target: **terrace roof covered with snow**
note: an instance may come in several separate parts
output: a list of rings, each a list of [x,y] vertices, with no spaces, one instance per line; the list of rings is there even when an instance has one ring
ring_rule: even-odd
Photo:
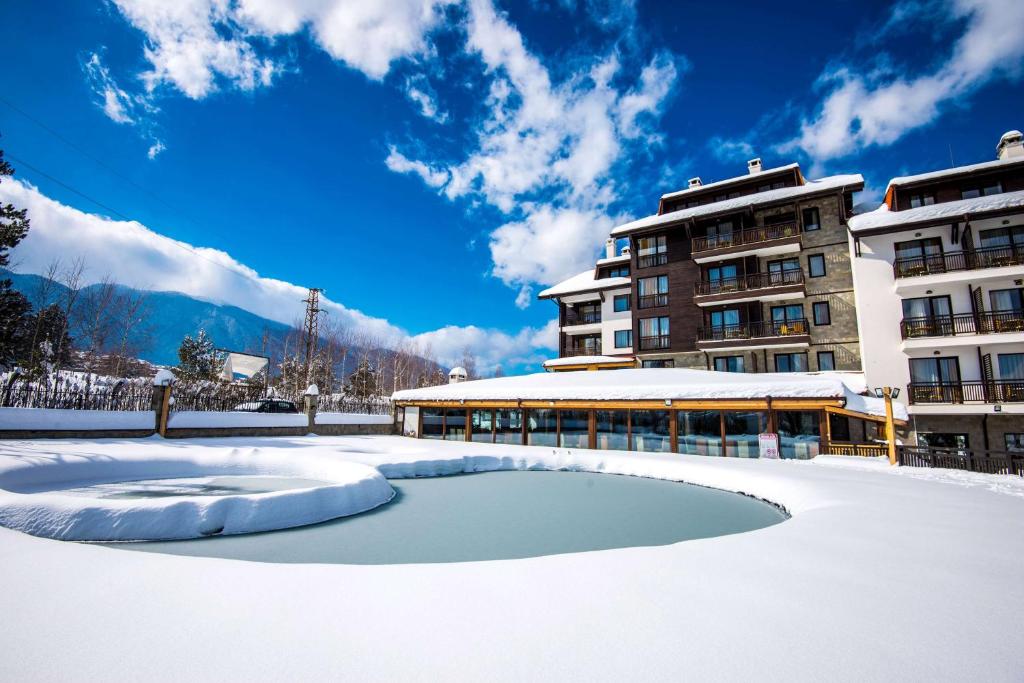
[[[786,165],[763,170],[756,174],[746,174],[713,182],[666,193],[661,196],[661,200],[672,199],[700,192],[704,190],[724,187],[732,184],[773,175],[799,168],[799,163],[792,163]]]
[[[625,287],[629,287],[631,282],[630,277],[614,277],[597,279],[595,269],[590,269],[579,274],[562,281],[538,293],[538,299],[544,299]]]
[[[1024,157],[1009,157],[1002,159],[992,160],[975,164],[960,166],[907,176],[894,177],[888,182],[888,187],[912,185],[955,176],[966,175],[989,170],[994,170],[1017,165],[1024,164]]]
[[[592,355],[590,356],[572,356],[553,359],[548,360],[543,363],[543,368],[558,368],[582,366],[620,365],[628,363],[635,363],[634,357],[629,355],[619,356]]]
[[[808,181],[802,185],[771,190],[662,214],[649,216],[618,226],[611,231],[611,236],[622,236],[630,233],[655,227],[674,224],[693,219],[740,211],[749,207],[782,202],[819,193],[849,189],[854,191],[862,189],[864,183],[863,176],[859,174],[844,174]]]
[[[395,392],[391,400],[403,403],[467,401],[472,402],[503,401],[676,401],[795,399],[831,399],[858,413],[880,417],[885,415],[884,400],[856,394],[842,377],[831,374],[765,373],[761,374],[728,373],[676,368],[644,368],[599,372],[539,373],[482,380]],[[895,415],[898,420],[907,420],[906,408],[894,402]]]
[[[1003,213],[1018,209],[1024,209],[1024,190],[936,204],[900,211],[891,211],[885,203],[875,210],[852,217],[848,221],[849,230],[855,234],[896,227],[909,226],[970,218],[989,213]]]

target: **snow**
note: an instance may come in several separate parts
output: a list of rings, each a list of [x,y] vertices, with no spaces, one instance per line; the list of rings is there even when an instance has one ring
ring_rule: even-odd
[[[318,412],[315,417],[315,423],[321,425],[352,424],[375,425],[388,425],[393,424],[394,418],[390,415],[326,412]]]
[[[559,368],[563,366],[581,366],[600,365],[604,362],[622,362],[625,360],[633,360],[633,355],[573,355],[562,358],[553,358],[544,361],[544,368]]]
[[[511,400],[647,400],[756,399],[770,396],[774,398],[845,398],[848,405],[861,412],[881,416],[885,415],[883,399],[856,395],[846,384],[859,381],[855,378],[844,380],[834,374],[818,373],[803,374],[789,373],[727,373],[677,368],[643,368],[596,372],[541,373],[471,381],[458,384],[399,391],[392,395],[392,401]],[[906,407],[894,402],[895,418],[907,419]]]
[[[176,380],[176,376],[171,370],[165,369],[160,369],[153,378],[152,382],[153,386],[171,386]]]
[[[960,166],[919,174],[892,178],[889,182],[888,187],[918,183],[939,179],[949,176],[962,175],[999,168],[1005,166],[1024,163],[1024,159],[1020,157],[1009,157],[1004,159],[998,159],[970,165]],[[1007,135],[1014,132],[1010,130]]]
[[[848,222],[849,229],[853,233],[863,232],[874,229],[900,225],[955,220],[962,220],[965,215],[972,215],[985,212],[1019,208],[1024,208],[1024,191],[1018,191],[936,204],[900,211],[890,211],[887,205],[883,204],[873,211],[851,217]]]
[[[631,257],[629,253],[624,253],[617,256],[598,259],[596,263],[599,266],[603,265],[629,262]]]
[[[247,427],[308,427],[308,417],[303,413],[265,413],[238,411],[223,412],[215,411],[174,411],[168,416],[168,428],[224,428]]]
[[[115,430],[144,429],[153,430],[155,426],[155,417],[153,411],[114,411],[26,408],[5,408],[0,408],[0,430]]]
[[[863,458],[772,461],[418,441],[399,437],[310,437],[289,439],[241,439],[21,442],[0,442],[0,461],[166,458],[188,451],[222,461],[242,452],[250,460],[359,462],[377,467],[389,476],[428,476],[499,469],[564,469],[660,478],[740,491],[776,502],[793,514],[790,520],[758,531],[683,543],[492,562],[384,566],[272,564],[142,553],[52,541],[0,528],[3,587],[0,606],[9,616],[0,626],[5,653],[0,663],[5,680],[308,680],[636,680],[954,680],[1019,681],[1024,632],[1019,627],[1024,588],[1019,575],[1024,551],[1024,480],[976,474],[971,482],[950,471],[894,468]]]
[[[793,199],[810,194],[830,190],[840,190],[847,187],[853,188],[863,186],[863,177],[859,174],[829,176],[818,180],[809,180],[803,185],[767,191],[680,210],[664,214],[648,216],[614,228],[610,234],[614,236],[625,235],[635,231],[708,215],[742,210],[750,206]]]
[[[319,396],[319,390],[317,384],[310,384],[307,388],[304,395],[309,396]]]
[[[613,277],[597,279],[593,268],[554,285],[540,292],[538,298],[543,299],[579,293],[630,286],[631,282],[630,277]]]
[[[786,165],[763,170],[759,173],[755,174],[747,174],[705,184],[695,187],[690,187],[661,195],[662,200],[675,198],[711,188],[717,188],[739,182],[746,181],[756,178],[767,177],[779,172],[795,169],[799,167],[799,163],[792,163]]]
[[[46,454],[31,459],[6,457],[0,465],[0,525],[38,536],[66,540],[145,540],[196,538],[220,529],[218,533],[231,534],[265,531],[309,524],[365,511],[389,501],[395,492],[375,468],[331,458],[317,457],[290,458],[282,451],[260,454],[229,449],[153,448],[143,441],[130,448],[120,447],[98,457],[92,453]],[[213,475],[265,475],[269,474],[323,481],[323,486],[251,494],[134,499],[85,497],[64,493],[60,490],[95,483],[202,477]]]

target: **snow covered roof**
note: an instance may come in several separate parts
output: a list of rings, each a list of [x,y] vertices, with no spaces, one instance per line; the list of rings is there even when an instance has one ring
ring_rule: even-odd
[[[683,220],[709,215],[741,210],[749,206],[781,201],[830,190],[838,190],[849,187],[859,189],[863,187],[863,177],[859,174],[844,174],[808,181],[803,185],[767,191],[680,210],[664,214],[648,216],[614,228],[610,234],[614,236],[624,235],[639,230],[679,222]]]
[[[467,372],[466,369],[460,366],[456,366],[449,371],[449,375],[467,376]]]
[[[965,175],[971,173],[1024,163],[1024,157],[1009,157],[1007,158],[988,161],[970,165],[961,166],[919,174],[892,178],[889,182],[888,187],[913,184],[939,179],[949,176]]]
[[[615,263],[619,263],[628,262],[631,258],[629,253],[625,253],[614,257],[601,258],[596,262],[598,266]]]
[[[632,356],[613,356],[595,355],[593,356],[582,356],[566,357],[548,360],[543,363],[544,368],[578,365],[597,365],[604,364],[630,362],[634,360]]]
[[[852,217],[848,221],[849,230],[854,234],[880,228],[962,218],[965,214],[972,215],[987,212],[1018,208],[1024,208],[1024,190],[930,205],[902,211],[890,211],[887,205],[883,204],[873,211]]]
[[[793,163],[769,169],[765,169],[756,174],[747,174],[710,183],[684,189],[664,194],[661,196],[661,200],[676,198],[711,188],[717,188],[728,185],[757,178],[795,169],[799,167],[799,163]]]
[[[852,391],[842,379],[835,375],[786,373],[743,374],[672,368],[648,368],[644,369],[625,369],[603,372],[541,373],[472,381],[458,384],[399,391],[392,395],[393,401],[522,400],[663,400],[741,399],[788,398],[844,398],[850,409],[871,415],[884,416],[884,400],[871,397],[860,396]],[[893,403],[897,419],[907,419],[906,408],[901,404]]]
[[[540,292],[538,298],[550,298],[568,295],[630,286],[631,281],[629,277],[616,277],[597,279],[593,268],[554,285]]]

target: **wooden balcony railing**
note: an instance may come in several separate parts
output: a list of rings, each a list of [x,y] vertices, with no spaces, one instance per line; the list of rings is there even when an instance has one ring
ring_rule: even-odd
[[[1024,402],[1024,380],[994,380],[990,381],[969,381],[950,383],[909,383],[908,388],[908,399],[911,404],[952,404],[975,403],[1017,403]]]
[[[639,348],[646,351],[667,349],[671,347],[670,338],[668,335],[659,335],[661,336],[640,337],[639,342]]]
[[[901,278],[1006,266],[1024,265],[1024,245],[1010,245],[1006,246],[984,248],[971,251],[963,251],[915,257],[896,259],[893,266],[895,278]]]
[[[802,270],[792,270],[781,272],[757,273],[743,277],[695,282],[695,296],[702,296],[736,292],[746,292],[783,286],[799,285],[804,283],[804,274]]]
[[[637,265],[638,269],[648,268],[667,264],[668,258],[666,252],[658,252],[660,253],[646,254],[642,254],[638,255],[638,260]]]
[[[668,293],[660,293],[658,294],[638,296],[638,308],[643,309],[667,306],[668,304]]]
[[[586,311],[573,314],[567,314],[565,325],[568,326],[576,325],[600,323],[602,318],[600,310],[594,311]]]
[[[706,327],[699,330],[697,340],[699,342],[739,340],[764,338],[798,336],[809,334],[809,325],[807,319],[798,319],[786,321],[769,321],[732,325]]]
[[[693,238],[691,250],[694,254],[701,252],[727,248],[765,243],[800,235],[800,226],[795,224],[788,224],[756,227],[730,233],[711,236]]]
[[[903,339],[1012,332],[1024,332],[1024,310],[1016,310],[976,314],[958,314],[943,316],[906,318],[901,321],[901,335]]]

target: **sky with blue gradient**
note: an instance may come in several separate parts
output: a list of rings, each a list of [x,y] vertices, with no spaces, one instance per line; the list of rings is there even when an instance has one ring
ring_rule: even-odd
[[[48,258],[86,254],[93,278],[109,274],[131,285],[187,291],[289,322],[301,313],[299,287],[321,286],[343,319],[387,339],[410,340],[449,360],[471,347],[486,368],[529,369],[552,354],[554,305],[534,299],[538,290],[588,267],[616,223],[656,212],[658,196],[698,174],[707,182],[744,173],[746,159],[760,155],[767,167],[799,160],[808,176],[861,171],[868,183],[862,200],[878,200],[889,176],[990,159],[1003,131],[1024,127],[1024,2],[1005,0],[793,3],[535,2],[392,0],[371,3],[342,0],[114,0],[107,2],[7,2],[0,9],[5,58],[0,74],[0,141],[25,185],[4,184],[0,197],[30,206],[38,237],[22,251],[21,269],[41,270]],[[108,242],[98,230],[132,232],[125,242]]]

